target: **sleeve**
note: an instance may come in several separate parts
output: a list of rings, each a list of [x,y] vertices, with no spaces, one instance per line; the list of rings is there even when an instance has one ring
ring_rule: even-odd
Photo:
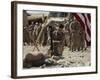
[[[52,39],[55,40],[57,36],[57,31],[54,31],[52,34]]]

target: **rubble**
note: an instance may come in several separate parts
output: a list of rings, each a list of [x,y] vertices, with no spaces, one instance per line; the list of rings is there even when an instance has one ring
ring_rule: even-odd
[[[40,66],[40,68],[56,67],[62,67],[60,68],[67,67],[81,67],[82,65],[82,67],[86,66],[90,66],[91,64],[91,59],[90,55],[91,57],[90,52],[91,49],[89,47],[86,51],[80,52],[82,51],[77,51],[73,52],[69,51],[67,47],[64,49],[63,55],[61,56],[54,56],[46,58],[43,65]],[[26,53],[30,53],[28,52],[32,51],[32,47],[30,46],[24,46],[24,50],[23,48],[24,52],[24,56],[28,54]],[[43,53],[45,50],[45,53],[42,54],[47,55],[46,53],[47,47],[42,47],[44,48],[40,50],[43,50]],[[30,68],[30,65],[29,66]]]

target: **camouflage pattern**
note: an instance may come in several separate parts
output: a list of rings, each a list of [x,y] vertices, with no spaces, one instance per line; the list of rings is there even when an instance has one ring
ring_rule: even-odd
[[[61,56],[63,52],[65,43],[65,34],[63,30],[58,30],[60,29],[56,30],[53,32],[53,52],[55,56]]]
[[[71,46],[70,47],[71,51],[78,51],[83,50],[83,49],[85,45],[85,32],[83,28],[82,28],[80,24],[77,20],[73,20],[70,25],[70,31],[71,35],[70,38],[71,36],[70,41],[71,43],[70,44]]]

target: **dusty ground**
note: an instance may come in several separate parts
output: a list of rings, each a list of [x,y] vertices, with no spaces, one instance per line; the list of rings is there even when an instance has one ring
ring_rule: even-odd
[[[66,46],[63,52],[63,59],[56,60],[58,61],[56,62],[62,65],[57,66],[55,67],[62,67],[62,66],[65,67],[73,67],[86,66],[90,66],[91,65],[91,61],[90,63],[91,59],[91,55],[90,52],[91,54],[90,50],[91,50],[89,46],[87,49],[88,50],[81,52],[83,51],[75,51],[73,52],[69,51],[69,50]],[[34,52],[33,50],[34,46],[24,46],[23,49],[23,58],[25,58],[25,55],[28,53],[34,53],[32,54],[36,53],[35,54],[38,52],[36,48],[35,48]],[[47,54],[47,52],[49,48],[49,46],[45,46],[47,47],[40,47],[38,48],[42,50],[40,51],[44,54]],[[51,67],[53,66],[54,67],[56,66],[53,65]]]

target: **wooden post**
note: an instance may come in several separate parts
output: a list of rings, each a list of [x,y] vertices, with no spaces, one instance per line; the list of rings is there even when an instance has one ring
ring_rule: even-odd
[[[48,27],[46,25],[51,21],[47,19],[49,18],[47,18],[45,22],[44,23],[43,25],[42,23],[42,28],[35,42],[36,46],[42,34],[45,27]],[[33,52],[35,48],[34,46],[33,50]]]

